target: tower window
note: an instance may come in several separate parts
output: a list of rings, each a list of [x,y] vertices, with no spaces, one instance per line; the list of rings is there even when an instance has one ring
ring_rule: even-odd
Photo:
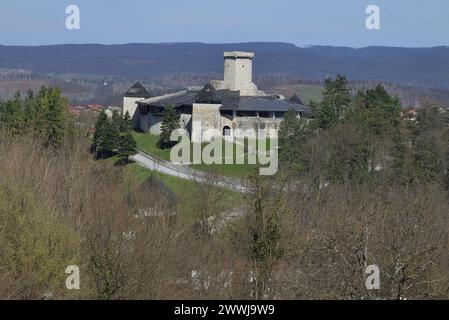
[[[228,126],[224,126],[223,129],[223,136],[230,136],[231,134],[231,128]]]

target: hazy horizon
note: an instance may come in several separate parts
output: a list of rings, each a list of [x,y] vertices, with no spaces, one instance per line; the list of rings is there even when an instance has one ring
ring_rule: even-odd
[[[266,44],[281,44],[292,45],[298,48],[325,47],[360,49],[375,47],[398,48],[412,49],[416,48],[417,49],[423,48],[424,49],[429,48],[427,49],[442,47],[448,48],[449,45],[418,46],[399,46],[377,45],[369,45],[360,47],[350,46],[333,45],[321,44],[301,45],[297,45],[293,43],[276,41],[253,41],[231,42],[211,42],[189,41],[181,41],[177,42],[134,42],[112,43],[87,42],[73,43],[60,43],[38,44],[31,44],[27,45],[21,44],[6,44],[0,43],[0,46],[17,47],[41,47],[50,46],[91,45],[109,46],[132,45],[167,45],[190,44],[215,45],[230,45],[234,44],[238,45],[263,43]]]

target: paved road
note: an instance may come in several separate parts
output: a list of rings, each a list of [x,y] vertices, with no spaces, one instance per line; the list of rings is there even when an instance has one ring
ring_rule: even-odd
[[[240,192],[249,192],[248,187],[241,181],[227,177],[221,176],[217,178],[210,179],[205,172],[196,170],[184,165],[176,165],[168,161],[156,157],[139,149],[137,154],[130,157],[130,159],[134,161],[141,166],[151,170],[184,179],[195,181],[202,183],[214,181],[213,182],[216,186],[229,189]]]

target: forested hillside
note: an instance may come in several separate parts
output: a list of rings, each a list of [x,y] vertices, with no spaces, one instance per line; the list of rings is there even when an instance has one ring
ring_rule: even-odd
[[[351,80],[375,80],[407,85],[445,88],[449,87],[449,47],[415,48],[372,47],[356,49],[352,48],[319,46],[311,47],[299,47],[286,43],[246,43],[224,44],[182,43],[171,44],[133,44],[111,45],[88,44],[72,45],[29,46],[0,46],[0,69],[20,68],[38,73],[110,75],[129,75],[137,77],[184,73],[220,75],[222,71],[223,52],[235,50],[250,51],[257,53],[254,68],[255,75],[278,73],[296,75],[312,80],[322,80],[327,76],[332,76],[339,73],[344,74]]]
[[[0,299],[61,299],[66,298],[127,299],[447,299],[449,290],[449,175],[449,133],[447,112],[425,100],[415,116],[402,113],[399,102],[380,85],[351,95],[345,76],[325,80],[320,102],[313,103],[313,119],[298,119],[292,111],[287,114],[279,132],[280,169],[275,176],[260,176],[257,169],[245,177],[252,192],[241,195],[236,218],[222,223],[224,191],[214,186],[214,174],[202,184],[187,187],[183,197],[197,199],[187,211],[173,202],[167,192],[156,183],[142,183],[129,168],[135,164],[121,163],[117,166],[103,157],[105,151],[125,156],[106,137],[115,131],[120,138],[128,135],[126,122],[116,118],[108,120],[103,113],[97,122],[98,134],[91,142],[66,113],[66,102],[57,89],[45,88],[24,97],[17,96],[0,104]],[[79,266],[82,280],[80,290],[67,290],[65,286],[65,268],[69,265]],[[366,290],[366,267],[374,264],[380,268],[380,290]]]

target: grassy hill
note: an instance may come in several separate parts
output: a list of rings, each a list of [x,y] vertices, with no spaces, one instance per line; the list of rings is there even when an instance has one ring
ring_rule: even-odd
[[[243,160],[244,164],[237,164],[236,157],[237,146],[224,140],[222,147],[222,164],[212,164],[196,163],[192,157],[191,159],[192,163],[190,166],[194,169],[198,170],[241,179],[246,179],[251,170],[256,166],[252,164],[248,164],[247,158],[248,160],[247,147],[241,146],[245,153],[244,155],[239,158]],[[151,154],[164,160],[170,161],[170,149],[160,149],[157,147],[157,143],[159,136],[146,133],[134,132],[132,133],[137,143],[137,147]],[[225,164],[225,149],[228,147],[233,147],[233,164]],[[208,144],[201,144],[201,150],[203,151]],[[191,156],[193,153],[193,144],[190,145],[191,151]],[[271,143],[268,140],[267,147],[268,149]]]
[[[178,201],[177,210],[180,215],[181,221],[187,224],[192,224],[195,220],[195,215],[198,210],[203,197],[203,188],[199,183],[167,175],[144,168],[133,162],[125,167],[127,185],[126,189],[130,190],[140,185],[149,179],[153,175],[163,182],[169,189],[175,193]],[[212,191],[220,194],[219,203],[215,204],[224,212],[237,208],[243,203],[243,195],[237,192],[217,187],[209,186],[207,187],[212,189]]]

